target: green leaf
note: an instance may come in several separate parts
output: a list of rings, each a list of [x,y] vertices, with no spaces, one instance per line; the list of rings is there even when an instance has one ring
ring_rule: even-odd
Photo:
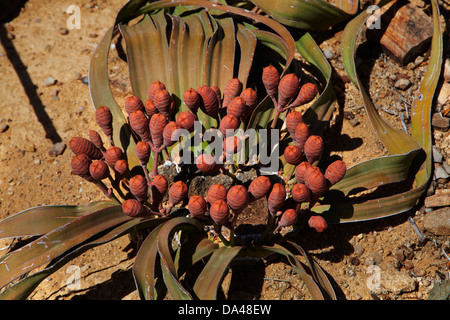
[[[133,270],[133,274],[139,296],[141,300],[154,300],[158,297],[155,290],[155,270],[158,251],[157,244],[157,239],[158,233],[162,226],[162,223],[149,234],[141,245],[135,259]]]
[[[376,132],[392,156],[368,161],[359,168],[355,166],[352,173],[346,177],[336,187],[335,191],[344,186],[344,190],[360,189],[359,184],[361,180],[363,169],[368,169],[370,180],[360,186],[383,186],[387,183],[397,182],[409,172],[416,175],[407,177],[404,181],[415,180],[411,185],[411,189],[407,191],[395,190],[393,194],[389,194],[383,197],[377,197],[369,200],[354,198],[317,206],[312,209],[316,212],[323,214],[329,222],[345,222],[360,221],[385,217],[407,211],[414,207],[424,192],[431,176],[431,128],[430,124],[432,101],[440,71],[442,60],[442,37],[438,19],[439,13],[437,5],[433,0],[433,22],[434,28],[432,44],[432,51],[426,75],[422,83],[419,94],[416,98],[413,105],[412,128],[412,137],[403,132],[392,127],[381,118],[375,109],[369,97],[361,85],[357,76],[353,56],[357,34],[364,24],[368,16],[368,12],[364,12],[350,22],[344,30],[342,41],[342,54],[345,67],[351,80],[359,89],[363,98],[368,116]],[[417,161],[423,161],[420,157],[424,150],[427,157],[417,172]],[[382,6],[390,1],[382,1],[377,5]],[[386,177],[384,172],[389,172],[390,176]],[[402,161],[405,166],[410,165],[409,167],[402,167]],[[399,158],[392,159],[393,155]],[[377,178],[377,169],[379,174]],[[353,180],[354,184],[349,180]]]
[[[54,260],[44,269],[26,277],[18,281],[18,282],[2,291],[0,295],[0,300],[13,300],[26,299],[43,280],[58,270],[76,257],[92,248],[106,243],[133,231],[137,228],[146,228],[151,227],[158,222],[158,219],[148,220],[133,219],[117,226],[109,230],[105,233],[102,233],[97,236],[67,252],[63,255]]]
[[[158,233],[157,240],[158,253],[159,253],[161,260],[161,266],[164,278],[164,281],[173,299],[180,300],[184,300],[186,299],[191,300],[192,298],[188,291],[184,288],[178,280],[179,276],[178,271],[173,260],[169,244],[170,236],[175,232],[179,230],[187,231],[197,233],[203,233],[203,224],[197,220],[192,218],[178,217],[172,219],[164,224]]]
[[[216,300],[218,288],[222,281],[225,275],[225,271],[227,270],[230,263],[239,253],[243,247],[237,246],[232,247],[221,247],[213,252],[210,258],[198,277],[194,285],[194,291],[200,300]]]
[[[109,201],[99,201],[83,205],[75,206],[66,206],[62,205],[52,206],[42,206],[31,208],[15,214],[4,219],[0,223],[0,238],[36,236],[44,234],[76,219],[86,214],[117,205]]]
[[[14,251],[0,262],[0,288],[17,278],[57,258],[69,250],[92,237],[108,229],[130,220],[130,218],[123,213],[121,206],[114,206],[86,214],[42,236],[25,246]]]
[[[359,3],[358,1],[337,1],[336,6],[326,1],[320,0],[285,0],[281,1],[273,0],[252,0],[251,2],[263,10],[273,18],[281,23],[289,26],[306,30],[323,31],[334,25],[347,19],[357,12]]]

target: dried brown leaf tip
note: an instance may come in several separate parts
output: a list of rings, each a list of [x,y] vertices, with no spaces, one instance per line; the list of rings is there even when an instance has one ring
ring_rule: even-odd
[[[236,185],[231,187],[228,191],[227,196],[227,203],[233,211],[237,214],[241,212],[248,205],[249,201],[249,194],[247,190],[244,186],[240,185]]]
[[[309,218],[308,223],[309,227],[313,228],[318,232],[323,232],[326,228],[327,230],[328,225],[326,221],[322,216],[318,215],[313,215]]]
[[[286,147],[284,151],[284,155],[286,162],[293,165],[297,165],[301,163],[302,162],[303,154],[301,148],[295,145],[290,145]]]
[[[201,107],[203,112],[213,118],[217,119],[218,115],[219,107],[219,101],[215,92],[211,87],[204,85],[197,89],[197,91],[200,95],[203,103],[199,106]]]
[[[141,175],[134,175],[129,181],[129,185],[130,191],[134,197],[138,200],[142,202],[145,202],[148,198],[148,185],[146,179]]]
[[[219,168],[213,156],[209,154],[205,153],[200,155],[195,159],[195,163],[198,169],[202,172],[206,174],[212,174],[217,173]]]
[[[191,197],[190,198],[188,204],[188,209],[191,216],[191,217],[198,218],[204,218],[207,210],[207,203],[205,199],[201,196],[199,195],[195,195]]]
[[[299,78],[295,74],[291,73],[283,76],[280,81],[278,87],[278,105],[277,107],[279,111],[286,106],[297,94],[299,90],[300,85],[299,84]]]
[[[259,176],[256,178],[250,183],[249,188],[249,192],[255,201],[256,200],[266,196],[270,193],[272,186],[272,184],[270,180],[267,176]]]
[[[239,79],[235,78],[234,78],[230,80],[226,84],[223,96],[223,100],[222,107],[228,108],[227,107],[231,100],[236,97],[241,93],[242,89],[242,84]]]
[[[140,98],[134,95],[132,95],[125,98],[125,109],[128,115],[136,111],[139,111],[144,112],[145,110],[144,105]]]
[[[262,81],[267,93],[271,98],[276,99],[277,97],[278,90],[278,86],[280,82],[280,75],[278,71],[274,66],[271,65],[266,67],[263,70],[262,77]]]
[[[325,178],[329,181],[331,185],[333,185],[337,183],[343,179],[346,173],[347,169],[346,163],[341,160],[336,160],[328,166],[325,172]]]
[[[227,224],[228,221],[230,216],[229,212],[229,208],[226,201],[222,200],[217,200],[211,205],[210,210],[209,209],[211,219],[213,220],[215,224],[219,225],[219,226]]]
[[[112,123],[113,119],[112,114],[109,108],[105,106],[100,106],[100,107],[96,109],[95,116],[96,122],[101,129],[109,139],[112,135],[112,130],[113,132]]]
[[[212,204],[218,200],[221,200],[226,201],[227,197],[227,189],[221,184],[213,184],[208,190],[206,198],[207,202],[211,203]]]
[[[122,205],[122,209],[124,213],[125,214],[130,217],[135,218],[139,217],[143,217],[150,213],[149,212],[149,211],[142,203],[135,199],[129,199],[125,201],[124,201]]]
[[[93,160],[101,159],[103,156],[102,152],[90,141],[84,138],[80,137],[73,137],[69,142],[69,146],[73,153],[76,155],[84,154],[88,157]]]

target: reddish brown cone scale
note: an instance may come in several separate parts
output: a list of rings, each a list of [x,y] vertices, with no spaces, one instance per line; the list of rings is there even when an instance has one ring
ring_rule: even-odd
[[[124,156],[122,150],[118,147],[114,146],[110,146],[105,153],[105,160],[108,165],[112,168],[114,168],[117,161],[121,159],[124,159]]]
[[[110,137],[112,134],[112,123],[113,117],[112,119],[112,114],[108,107],[104,106],[100,106],[100,107],[96,109],[95,116],[96,121],[99,126],[105,134],[106,136]]]
[[[145,110],[144,105],[140,98],[134,95],[132,95],[125,98],[125,109],[129,116],[132,112],[139,111],[144,112]]]
[[[153,102],[159,112],[167,118],[170,116],[171,112],[172,97],[169,92],[165,89],[161,89],[154,92]]]
[[[176,181],[169,189],[169,201],[171,205],[175,205],[180,202],[187,198],[188,192],[188,188],[186,184],[182,181]]]
[[[127,199],[122,205],[122,209],[124,213],[125,214],[133,218],[145,216],[147,213],[148,215],[148,209],[144,207],[142,203],[137,200],[133,199]]]
[[[188,207],[189,212],[191,216],[191,217],[198,218],[203,218],[205,215],[206,210],[207,212],[207,203],[203,197],[198,195],[195,195],[189,198]]]
[[[271,190],[272,186],[270,179],[266,176],[259,176],[253,180],[250,184],[249,187],[249,191],[255,200],[259,199],[268,195]]]
[[[143,202],[147,200],[148,198],[148,185],[146,179],[141,175],[136,175],[129,180],[129,185],[130,191],[136,199]]]
[[[282,77],[279,83],[278,88],[278,107],[281,108],[285,107],[297,94],[299,89],[299,80],[297,76],[295,74],[291,73],[292,74],[287,74]]]
[[[101,151],[90,141],[84,138],[80,137],[73,137],[69,142],[69,146],[72,151],[75,155],[84,154],[88,156],[89,158],[94,160],[101,159],[103,155]]]
[[[322,154],[324,146],[323,139],[319,136],[315,135],[311,135],[306,141],[304,147],[304,152],[307,159],[309,163],[313,163],[319,160]]]
[[[147,141],[150,139],[149,122],[149,121],[145,115],[142,111],[133,111],[129,116],[130,125],[133,130],[137,133],[142,140]]]
[[[213,184],[209,189],[207,193],[206,200],[211,204],[212,204],[218,200],[221,200],[226,201],[227,197],[227,189],[221,184]]]
[[[177,124],[179,124],[182,128],[187,130],[190,132],[192,132],[194,128],[194,124],[196,120],[197,122],[197,116],[193,113],[190,111],[186,110],[178,114],[178,115],[176,119]]]
[[[278,86],[280,81],[280,76],[278,71],[274,66],[270,65],[263,69],[262,77],[262,81],[267,93],[270,97],[272,97],[276,98],[278,90]]]
[[[195,163],[198,169],[204,173],[208,174],[212,174],[217,172],[218,170],[218,166],[213,156],[209,155],[211,154],[202,154],[195,159]]]
[[[268,197],[268,205],[269,211],[271,215],[276,215],[277,211],[281,208],[286,199],[286,191],[285,187],[281,184],[276,182],[273,186],[271,191]]]
[[[237,129],[239,128],[240,124],[240,123],[239,119],[232,115],[227,115],[221,119],[219,126],[219,128],[223,136],[226,137],[234,134]]]
[[[312,83],[306,83],[301,87],[299,92],[296,98],[292,103],[291,106],[293,107],[297,107],[303,105],[312,101],[316,96],[318,92],[316,85]]]
[[[304,161],[298,165],[295,170],[295,176],[298,183],[303,183],[305,182],[304,177],[306,171],[310,166],[311,168],[311,164],[306,161]]]
[[[151,135],[152,141],[155,148],[160,148],[163,142],[163,133],[164,129],[168,122],[165,116],[159,113],[153,115],[151,119],[149,124]]]
[[[303,122],[303,118],[301,112],[295,111],[291,109],[285,119],[286,127],[292,139],[294,140],[296,127],[299,123]]]
[[[216,118],[218,117],[219,105],[219,101],[217,98],[216,94],[213,89],[210,88],[212,87],[206,86],[205,85],[198,88],[197,91],[200,95],[202,99],[203,103],[199,106],[201,107],[203,112],[211,117]]]
[[[147,92],[147,96],[148,100],[152,100],[153,102],[155,93],[158,90],[166,89],[165,85],[163,83],[158,80],[157,80],[153,82],[152,82],[149,87]]]
[[[326,190],[327,186],[327,182],[324,176],[318,167],[312,166],[311,167],[307,169],[304,175],[304,180],[305,180],[304,184],[308,187],[315,196],[319,196]]]
[[[218,200],[212,204],[210,208],[210,216],[213,221],[218,225],[223,225],[227,223],[229,218],[229,209],[227,203],[223,200]]]
[[[313,228],[318,232],[323,232],[328,226],[326,220],[321,216],[318,215],[314,215],[309,218],[308,223],[309,227]]]
[[[311,193],[309,189],[305,184],[301,183],[297,183],[292,187],[291,192],[292,197],[297,203],[301,203],[308,202],[310,199]]]
[[[298,146],[294,145],[290,145],[285,148],[284,153],[284,157],[287,163],[294,165],[298,165],[302,162],[303,154],[302,150]]]
[[[137,157],[141,165],[146,166],[149,160],[151,151],[150,145],[147,142],[143,141],[139,141],[136,145],[136,149],[135,147]]]
[[[96,180],[102,180],[107,178],[109,174],[109,170],[108,166],[104,161],[100,160],[95,160],[90,164],[89,171],[90,175]]]
[[[238,96],[241,93],[242,89],[242,83],[236,78],[232,78],[234,79],[229,80],[225,88],[222,107],[223,107],[227,108],[229,103],[233,98]]]
[[[328,166],[325,172],[325,178],[333,185],[337,183],[343,179],[346,173],[347,169],[346,164],[341,160],[336,160]]]
[[[190,110],[191,112],[195,114],[202,103],[202,98],[198,92],[194,89],[190,88],[183,93],[183,100],[185,104]]]
[[[299,212],[293,209],[288,209],[284,211],[279,221],[278,226],[281,227],[287,227],[295,224],[296,223],[297,223],[299,215]]]
[[[227,204],[237,213],[241,212],[248,204],[249,202],[249,194],[247,190],[244,186],[240,185],[236,185],[231,187],[228,191],[227,196]]]
[[[298,124],[295,130],[295,135],[293,138],[294,142],[302,149],[303,149],[305,143],[309,136],[309,129],[308,125],[302,122]]]

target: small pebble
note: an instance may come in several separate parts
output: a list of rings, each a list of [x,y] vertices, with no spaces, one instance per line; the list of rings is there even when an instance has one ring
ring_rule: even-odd
[[[81,82],[84,84],[89,84],[89,81],[88,76],[84,76],[82,77],[81,78]]]
[[[443,157],[439,150],[438,150],[434,145],[432,149],[433,159],[435,163],[442,163]]]
[[[64,151],[66,147],[66,144],[63,142],[56,142],[52,147],[49,152],[49,155],[55,157],[59,155],[63,154]]]
[[[52,77],[47,77],[44,81],[44,86],[46,86],[46,87],[54,85],[56,82],[56,80]]]
[[[0,133],[2,133],[9,129],[9,125],[5,123],[0,123]]]
[[[59,33],[62,35],[67,35],[69,32],[70,31],[66,28],[62,27],[59,29]]]
[[[411,84],[410,80],[401,78],[403,79],[401,79],[397,80],[394,85],[395,87],[396,88],[402,90],[406,90]]]
[[[327,49],[326,48],[323,52],[325,56],[327,59],[331,59],[333,56],[333,52],[331,50]]]

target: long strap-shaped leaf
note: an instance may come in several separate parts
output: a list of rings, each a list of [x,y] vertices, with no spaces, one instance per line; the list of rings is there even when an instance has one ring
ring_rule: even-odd
[[[235,246],[233,247],[221,247],[212,254],[207,263],[198,277],[194,285],[194,291],[200,300],[216,300],[217,296],[218,288],[221,283],[227,269],[232,260],[237,256],[243,247],[239,246]]]
[[[439,14],[437,4],[433,0],[433,22],[434,28],[432,44],[432,50],[426,75],[420,88],[420,93],[414,101],[412,123],[412,138],[392,128],[380,118],[367,95],[359,85],[359,81],[357,77],[353,57],[356,35],[368,16],[366,12],[351,21],[344,31],[342,45],[342,53],[347,72],[354,83],[360,87],[365,103],[366,109],[374,127],[378,128],[377,132],[389,151],[394,154],[399,154],[399,157],[414,157],[418,154],[414,150],[421,148],[426,152],[426,158],[424,166],[416,175],[415,188],[408,191],[381,198],[374,199],[362,202],[357,200],[353,202],[346,202],[340,201],[331,205],[316,206],[313,210],[323,214],[329,222],[347,222],[367,220],[385,217],[403,212],[411,209],[423,193],[431,176],[431,135],[430,116],[432,101],[440,71],[442,60],[442,37],[438,18]],[[381,159],[371,160],[376,162],[385,161],[385,165],[390,165],[390,160]],[[401,174],[405,170],[397,166],[396,175]],[[389,1],[385,1],[378,3],[380,7]],[[399,159],[409,164],[410,159]],[[381,174],[383,165],[378,162]],[[371,167],[371,162],[363,164]],[[347,184],[347,189],[352,188]]]
[[[276,20],[286,25],[306,30],[314,30],[312,31],[324,30],[351,17],[358,10],[358,1],[339,1],[337,7],[327,1],[319,0],[285,0],[281,1],[273,0],[252,0],[252,2]]]
[[[157,245],[157,237],[162,225],[159,225],[148,235],[142,244],[136,256],[133,268],[133,274],[139,296],[141,300],[155,300],[157,296],[155,290],[155,266],[158,252]]]
[[[75,206],[65,206],[61,205],[53,206],[41,206],[28,209],[6,218],[0,222],[0,238],[36,236],[47,233],[57,228],[86,214],[116,205],[112,202],[108,201],[99,201],[83,205]]]
[[[67,251],[85,241],[91,237],[112,227],[116,226],[130,219],[128,216],[124,215],[120,206],[114,206],[87,214],[52,231],[42,236],[25,246],[13,252],[0,262],[0,288],[17,278],[36,268],[42,266],[63,254]]]
[[[26,277],[3,291],[0,295],[0,300],[15,300],[26,299],[29,294],[46,278],[58,270],[76,257],[80,255],[93,247],[101,245],[113,240],[126,234],[137,228],[150,228],[159,223],[161,219],[145,220],[133,219],[111,229],[105,233],[91,239],[53,261],[44,269],[31,275]]]
[[[165,283],[173,299],[179,300],[192,299],[192,297],[186,289],[182,286],[178,280],[179,275],[170,251],[169,244],[170,235],[176,231],[181,230],[199,233],[203,233],[203,225],[198,220],[190,218],[180,217],[172,219],[164,224],[160,231],[158,232],[157,241],[158,252],[161,259],[161,266]]]

